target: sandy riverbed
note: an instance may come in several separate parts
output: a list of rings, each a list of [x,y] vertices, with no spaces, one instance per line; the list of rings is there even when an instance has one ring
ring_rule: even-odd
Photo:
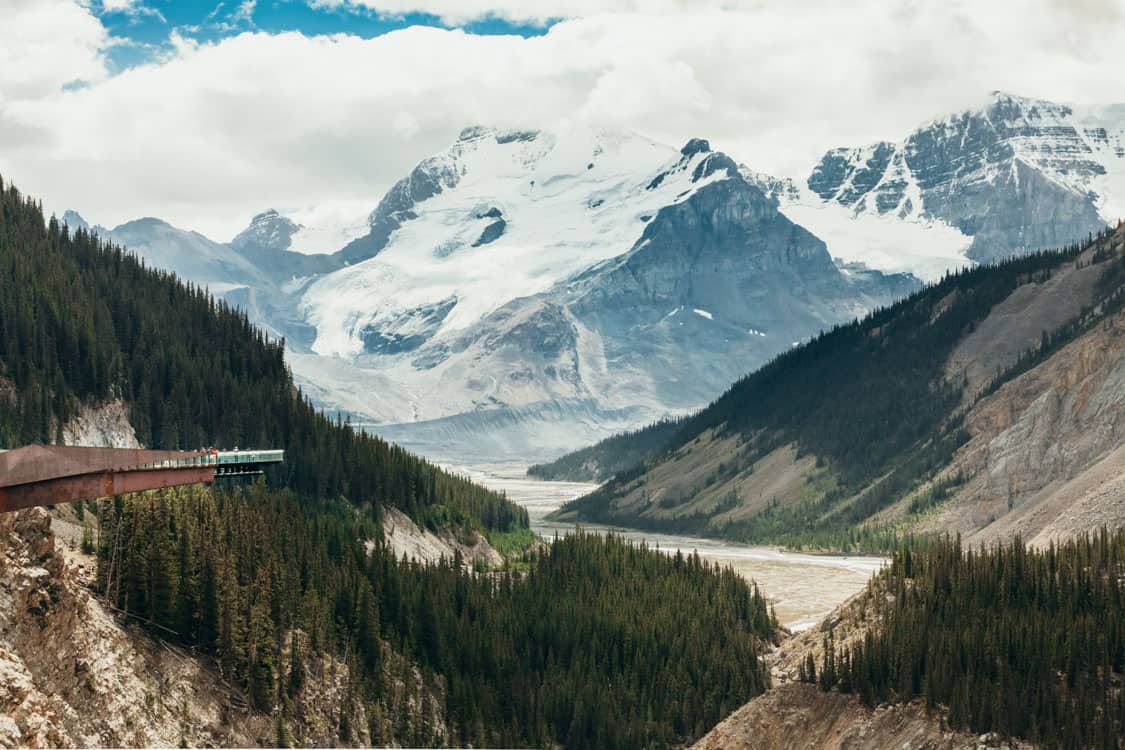
[[[873,573],[885,563],[884,558],[859,556],[827,556],[787,552],[774,548],[685,536],[659,534],[625,529],[585,525],[586,530],[611,531],[671,553],[681,550],[686,553],[697,551],[703,558],[732,567],[748,579],[755,581],[774,605],[781,622],[791,629],[800,630],[812,626],[837,605],[861,589]],[[523,466],[450,467],[495,490],[505,492],[511,499],[528,509],[532,528],[547,539],[574,531],[575,524],[548,521],[545,517],[565,502],[592,490],[596,485],[582,483],[541,481],[525,477]]]

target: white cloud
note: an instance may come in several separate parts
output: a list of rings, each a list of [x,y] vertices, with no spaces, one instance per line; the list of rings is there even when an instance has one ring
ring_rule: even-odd
[[[133,10],[140,4],[140,0],[102,0],[102,8],[107,12],[128,12]]]
[[[104,79],[86,54],[31,83],[0,72],[0,171],[59,210],[76,207],[94,221],[108,224],[153,214],[226,240],[262,208],[366,201],[373,207],[384,190],[423,157],[446,148],[463,125],[475,123],[549,128],[570,117],[623,126],[676,145],[698,135],[761,171],[800,176],[827,147],[899,136],[928,118],[976,104],[993,89],[1081,104],[1125,97],[1125,74],[1117,40],[1124,30],[1121,0],[1072,3],[1041,0],[981,4],[963,0],[911,0],[889,10],[884,0],[861,0],[847,4],[816,0],[725,10],[694,2],[683,11],[592,14],[584,0],[560,0],[537,8],[544,16],[579,15],[539,37],[475,36],[456,30],[412,28],[369,40],[348,36],[247,33],[210,45],[181,41],[167,60]],[[503,5],[445,0],[436,11],[477,17],[507,13]],[[62,82],[87,77],[96,83],[81,90],[61,92]],[[40,58],[66,52],[67,44],[41,42]],[[620,0],[620,9],[673,9],[672,0],[654,7]],[[387,10],[407,13],[412,3],[403,1]]]
[[[64,85],[79,80],[94,81],[103,78],[106,71],[99,53],[109,39],[101,24],[87,8],[70,0],[0,0],[0,16],[3,20],[3,42],[0,46],[0,107],[7,101],[55,95]]]
[[[156,8],[144,4],[144,0],[101,0],[101,11],[106,14],[121,13],[133,17],[147,16],[163,21],[165,20],[163,14]],[[83,1],[82,5],[89,7],[89,1]]]
[[[361,9],[399,17],[411,13],[423,13],[435,16],[450,24],[459,24],[489,18],[496,18],[518,23],[536,25],[559,19],[581,18],[605,13],[664,14],[685,12],[753,10],[765,4],[760,0],[429,0],[423,2],[417,0],[311,0],[310,5],[323,8],[348,8]]]

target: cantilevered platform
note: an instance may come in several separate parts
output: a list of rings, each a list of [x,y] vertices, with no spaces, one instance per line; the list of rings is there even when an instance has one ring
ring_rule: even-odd
[[[196,452],[34,445],[0,453],[0,512],[168,487],[213,482],[216,477],[237,476],[261,473],[263,465],[284,461],[284,450],[202,451]]]

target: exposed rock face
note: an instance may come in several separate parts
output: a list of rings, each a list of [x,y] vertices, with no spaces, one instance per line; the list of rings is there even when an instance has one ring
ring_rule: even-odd
[[[1125,384],[1125,315],[1117,315],[1084,335],[1035,368],[1007,384],[972,408],[965,423],[973,438],[959,452],[947,473],[961,473],[968,480],[949,504],[928,525],[957,530],[976,540],[1000,539],[1019,534],[1034,545],[1125,522]]]
[[[1038,545],[1125,522],[1125,363],[1125,312],[1107,317],[1041,362],[983,398],[978,397],[997,373],[1014,364],[1020,355],[1037,347],[1044,332],[1051,332],[1095,306],[1095,288],[1107,266],[1094,263],[1090,250],[1043,281],[1025,284],[992,311],[955,349],[946,367],[947,378],[966,383],[964,424],[971,437],[938,478],[962,480],[951,500],[920,522],[920,529],[960,533],[973,543],[1007,539],[1019,533],[1027,543]],[[1105,244],[1125,253],[1125,227]],[[883,514],[888,518],[902,516],[911,497]]]
[[[271,716],[246,710],[246,698],[225,684],[207,661],[153,640],[147,633],[108,610],[86,587],[94,581],[95,561],[75,549],[82,532],[67,509],[52,514],[39,508],[0,515],[0,747],[173,747],[178,745],[217,747],[273,746],[276,730]],[[306,639],[299,631],[294,637],[303,646],[307,680],[288,711],[285,730],[298,746],[329,747],[343,744],[338,734],[341,709],[352,687],[347,666],[334,658],[309,653]],[[376,721],[387,739],[393,737],[396,712],[427,713],[437,742],[448,741],[441,713],[444,698],[432,692],[420,672],[385,644],[385,659],[389,676],[387,704],[393,713]],[[350,740],[344,745],[367,746],[378,743],[368,734],[372,723],[358,700],[352,707]],[[293,633],[284,636],[278,674],[288,672]],[[417,684],[405,691],[400,676],[410,674]]]
[[[443,559],[452,560],[457,554],[461,555],[464,565],[470,568],[476,563],[495,568],[503,565],[503,559],[498,552],[489,545],[486,539],[479,535],[468,541],[458,540],[449,532],[445,532],[440,536],[426,529],[419,528],[408,516],[395,508],[385,507],[383,511],[383,528],[385,541],[398,559],[405,558],[416,563],[433,564]]]
[[[300,229],[299,225],[290,219],[281,215],[274,209],[269,209],[254,216],[249,226],[235,237],[230,243],[233,248],[240,250],[247,247],[255,247],[278,251],[289,249],[292,241],[292,236]]]
[[[140,447],[133,427],[129,422],[126,408],[123,402],[115,400],[96,407],[88,406],[83,408],[68,422],[63,426],[63,441],[65,445],[80,446],[127,448],[135,448]]]
[[[75,579],[76,571],[55,546],[50,517],[42,508],[0,515],[0,716],[0,747],[108,746],[176,746],[183,740],[190,744],[247,745],[269,740],[271,725],[267,718],[233,712],[228,723],[223,721],[224,707],[231,695],[222,684],[195,661],[165,649],[134,629],[121,626]]]
[[[933,218],[946,222],[972,238],[968,256],[981,262],[1068,244],[1121,218],[1125,187],[1125,118],[1117,110],[1089,114],[1077,113],[1068,106],[1017,97],[997,92],[983,109],[957,114],[924,126],[897,143],[882,142],[861,148],[840,148],[827,152],[808,179],[808,188],[822,199],[849,207],[855,211],[891,215],[904,219]]]
[[[409,175],[398,182],[387,192],[369,218],[370,230],[368,234],[351,242],[337,254],[347,264],[357,263],[375,256],[385,248],[393,232],[405,222],[418,216],[414,211],[415,205],[457,185],[459,175],[456,165],[456,158],[465,143],[487,137],[492,133],[486,129],[478,126],[464,129],[450,153],[428,158],[415,167]]]
[[[1023,743],[1011,743],[992,736],[979,736],[943,729],[939,717],[928,716],[920,700],[903,705],[866,708],[855,695],[821,691],[813,685],[790,684],[777,687],[750,702],[729,716],[693,746],[694,750],[884,750],[888,748],[910,748],[914,750],[983,750],[987,748],[1031,747]]]
[[[277,284],[283,286],[293,280],[329,272],[342,266],[344,261],[327,254],[305,254],[293,251],[294,241],[305,228],[272,208],[254,216],[249,226],[241,232],[229,243],[229,247]]]
[[[689,199],[664,208],[651,220],[633,250],[607,267],[591,271],[568,289],[569,309],[581,326],[596,333],[602,341],[607,373],[635,372],[646,377],[661,402],[679,411],[697,406],[721,392],[728,384],[795,342],[889,301],[894,292],[889,283],[869,297],[838,270],[821,241],[780,214],[766,196],[743,179],[729,179],[706,186]]]

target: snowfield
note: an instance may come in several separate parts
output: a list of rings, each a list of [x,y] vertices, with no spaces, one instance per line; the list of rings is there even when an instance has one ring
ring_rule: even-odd
[[[676,150],[631,133],[569,128],[564,132],[515,133],[495,130],[477,131],[431,162],[456,178],[456,186],[415,205],[416,217],[404,223],[377,256],[319,279],[304,294],[300,308],[318,332],[312,348],[316,354],[352,358],[364,351],[362,333],[365,327],[394,322],[397,330],[405,317],[452,299],[454,303],[435,333],[439,337],[466,329],[511,300],[540,293],[598,263],[625,254],[639,238],[645,224],[661,207],[681,201],[711,182],[728,178],[724,170],[692,183],[693,170],[707,155],[699,152],[686,159]],[[503,221],[500,236],[484,243],[486,228]]]
[[[914,215],[901,218],[896,214],[861,211],[832,202],[824,201],[803,189],[798,200],[781,204],[782,213],[826,242],[833,257],[848,262],[860,262],[870,268],[890,273],[911,273],[925,281],[937,280],[947,271],[974,264],[965,255],[973,239],[942,220]]]

